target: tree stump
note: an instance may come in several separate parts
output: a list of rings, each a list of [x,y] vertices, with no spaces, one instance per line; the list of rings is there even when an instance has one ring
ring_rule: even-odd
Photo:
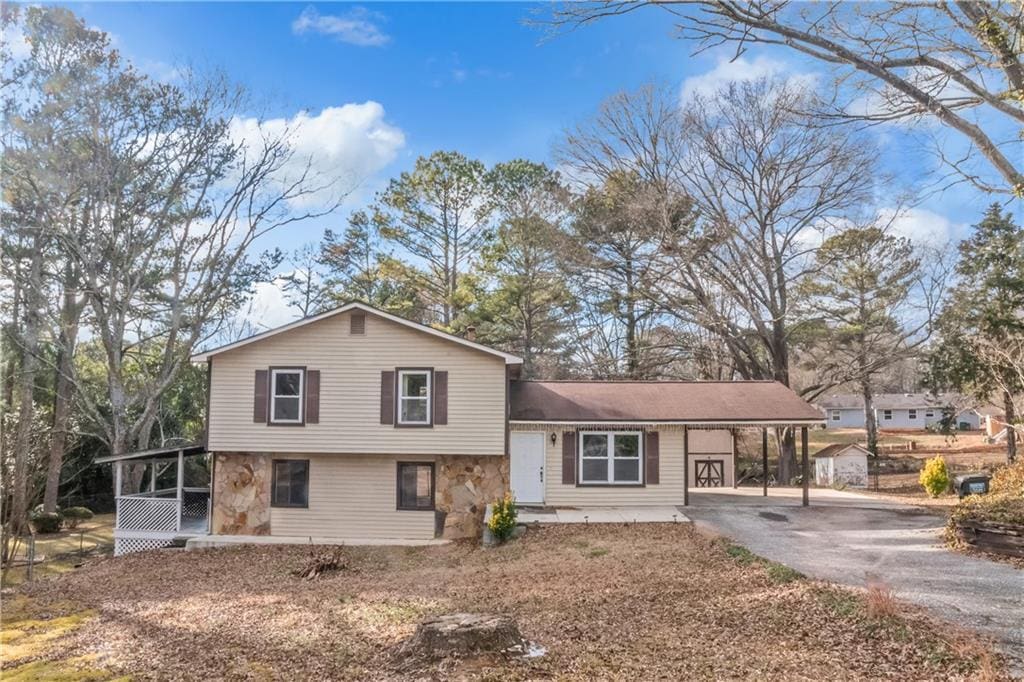
[[[458,613],[428,618],[419,624],[414,634],[403,646],[404,653],[420,657],[436,659],[452,656],[456,657],[487,653],[498,653],[523,650],[524,642],[516,622],[508,616],[489,614]]]

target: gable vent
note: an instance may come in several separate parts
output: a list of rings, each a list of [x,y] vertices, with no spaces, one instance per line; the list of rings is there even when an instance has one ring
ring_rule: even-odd
[[[352,313],[350,316],[350,334],[357,335],[361,335],[365,334],[365,321],[366,317],[364,313]]]

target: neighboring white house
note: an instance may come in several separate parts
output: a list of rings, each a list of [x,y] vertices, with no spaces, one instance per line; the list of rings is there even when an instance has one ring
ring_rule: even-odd
[[[874,411],[878,428],[911,429],[924,429],[940,423],[946,413],[955,415],[954,425],[960,430],[978,430],[981,425],[981,416],[975,408],[966,406],[971,402],[960,394],[950,393],[937,394],[919,393],[883,393],[874,396]],[[826,415],[826,428],[865,428],[864,398],[858,394],[833,394],[817,401],[817,405]]]
[[[818,452],[814,457],[815,467],[815,483],[819,486],[843,485],[853,487],[868,487],[868,461],[869,451],[857,444],[833,444]]]

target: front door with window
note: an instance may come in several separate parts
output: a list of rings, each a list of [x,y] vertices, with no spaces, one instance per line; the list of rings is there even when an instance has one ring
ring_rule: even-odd
[[[722,460],[697,460],[695,463],[695,469],[696,487],[722,487],[725,485],[724,476],[724,468]]]
[[[545,433],[520,433],[512,432],[510,436],[510,486],[517,502],[521,504],[544,504],[544,467]]]

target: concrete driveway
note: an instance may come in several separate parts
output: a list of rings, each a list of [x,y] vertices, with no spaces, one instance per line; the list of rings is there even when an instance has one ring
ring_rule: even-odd
[[[943,518],[918,507],[881,501],[866,495],[828,490],[812,490],[810,508],[799,506],[799,490],[771,490],[769,498],[760,497],[760,490],[744,489],[736,491],[692,493],[686,513],[694,522],[730,538],[759,555],[793,568],[809,576],[862,588],[869,579],[881,580],[893,589],[898,597],[925,607],[941,617],[990,636],[1013,661],[1015,676],[1024,675],[1024,572],[1005,564],[966,556],[944,549],[940,540]]]

